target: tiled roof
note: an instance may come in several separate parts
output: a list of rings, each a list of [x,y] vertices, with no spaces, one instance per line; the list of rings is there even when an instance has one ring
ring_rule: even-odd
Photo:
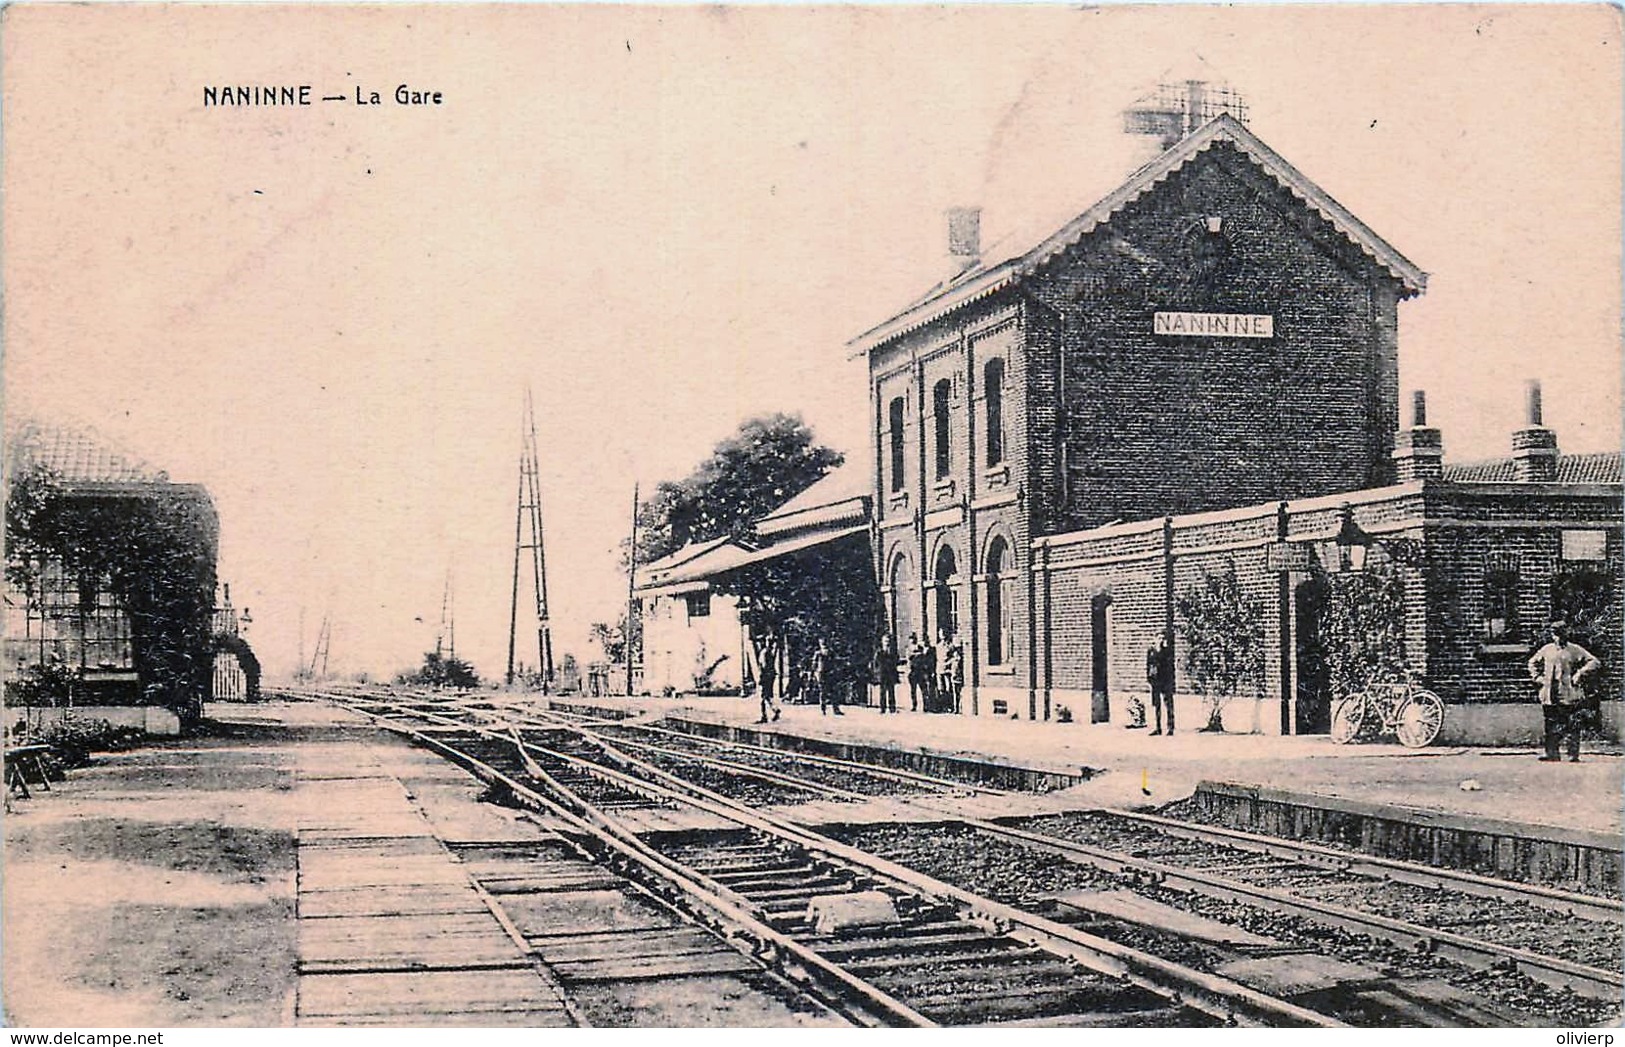
[[[1557,460],[1557,482],[1574,483],[1607,483],[1618,484],[1622,482],[1622,456],[1618,451],[1574,455],[1560,455]],[[1444,463],[1442,472],[1444,480],[1459,482],[1517,482],[1515,462],[1509,457],[1465,463]]]
[[[1258,165],[1270,177],[1322,217],[1352,243],[1401,282],[1410,295],[1425,291],[1427,275],[1229,114],[1222,114],[1199,128],[1134,173],[1126,182],[1034,247],[994,265],[974,268],[933,290],[900,313],[852,340],[848,347],[861,352],[940,317],[957,308],[1020,281],[1108,221],[1219,142],[1227,142]]]
[[[35,421],[23,421],[5,433],[12,473],[43,465],[65,482],[167,482],[167,474],[109,444],[107,440],[92,428],[51,426]]]

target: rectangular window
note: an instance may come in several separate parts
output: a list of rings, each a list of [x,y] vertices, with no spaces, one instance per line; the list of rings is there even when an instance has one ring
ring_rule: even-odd
[[[688,618],[708,617],[711,611],[711,594],[707,591],[693,592],[686,594]]]
[[[1486,556],[1484,578],[1483,639],[1494,641],[1514,636],[1517,629],[1517,606],[1519,575],[1516,557],[1509,553],[1497,552]]]
[[[1563,530],[1561,534],[1561,558],[1565,561],[1601,561],[1606,559],[1606,532],[1601,530]]]

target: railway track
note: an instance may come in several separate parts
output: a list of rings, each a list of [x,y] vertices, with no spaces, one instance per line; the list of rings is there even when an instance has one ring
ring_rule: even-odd
[[[1538,985],[1617,1005],[1622,986],[1619,971],[1590,964],[1619,937],[1619,911],[1602,899],[1483,878],[1128,812],[1098,812],[993,821],[954,814],[954,800],[970,793],[998,795],[1001,791],[909,772],[696,737],[645,725],[608,725],[583,718],[515,713],[424,696],[377,704],[376,695],[368,712],[425,717],[443,729],[470,718],[495,734],[502,724],[522,724],[526,751],[566,759],[553,769],[561,785],[627,807],[707,801],[714,813],[738,805],[793,805],[811,797],[861,804],[880,795],[952,816],[932,825],[897,830],[923,836],[960,834],[1008,845],[1028,863],[1043,855],[1114,878],[1064,898],[1011,896],[1000,910],[1003,923],[1040,921],[1046,934],[1066,926],[1092,939],[1143,945],[1145,956],[1190,960],[1191,969],[1234,971],[1257,985],[1290,987],[1294,998],[1358,1024],[1502,1024],[1508,1013],[1483,1006],[1435,977],[1410,977],[1411,990],[1357,967],[1315,960],[1326,984],[1319,989],[1284,973],[1305,966],[1302,944],[1258,934],[1226,932],[1192,912],[1185,898],[1199,898],[1279,915],[1378,941],[1425,958],[1506,975],[1515,972]],[[885,985],[893,968],[920,994],[923,974],[906,960],[907,952],[966,944],[925,965],[961,990],[945,993],[944,1000],[982,991],[981,1007],[1021,982],[1015,977],[966,982],[970,968],[1028,963],[1031,956],[996,936],[983,940],[935,927],[918,943],[891,941],[899,955],[853,961]],[[805,917],[812,897],[861,893],[877,871],[869,839],[859,832],[844,837],[858,843],[839,875],[826,870],[808,880],[814,893],[797,895],[796,875],[806,877],[831,861],[827,839],[792,841],[801,851],[759,878],[768,897],[735,891],[746,903]],[[1543,938],[1595,943],[1574,959],[1519,946],[1518,932],[1543,917],[1570,923]],[[1470,934],[1462,900],[1517,908],[1501,942]],[[961,909],[986,915],[996,889],[946,868],[925,895],[961,884]],[[700,857],[713,842],[724,856],[739,840],[724,833],[714,840],[645,833],[644,843],[680,848],[675,860]],[[1044,1019],[1091,998],[1083,985],[1035,994],[1033,1015]],[[811,828],[773,819],[752,827],[746,853]],[[1395,919],[1392,912],[1419,903],[1432,924]],[[889,869],[892,887],[921,887],[900,864]],[[750,891],[759,887],[749,864],[729,871]],[[892,839],[895,854],[918,860],[916,851]],[[1224,1004],[1205,1013],[1233,1019],[1234,1005]],[[659,796],[638,787],[656,780],[665,787]],[[940,1016],[954,1024],[968,1019],[952,1010]],[[836,957],[848,957],[837,944],[822,942]],[[859,948],[886,951],[879,938]],[[783,933],[804,934],[808,928],[792,924]],[[1110,971],[1110,957],[1092,959]],[[1572,1002],[1559,994],[1553,1008]]]
[[[1602,1000],[1617,1000],[1625,988],[1618,966],[1622,943],[1620,904],[1593,896],[1444,870],[1134,812],[1102,811],[1032,818],[973,819],[958,815],[951,824],[968,826],[990,836],[1159,885],[1308,920],[1445,958],[1475,969],[1517,972],[1541,984]],[[661,756],[703,760],[721,768],[758,766],[717,755],[725,745],[744,751],[755,747],[706,741],[690,748],[669,748],[689,736],[644,728],[663,743],[654,745],[625,740],[636,728],[620,727],[620,744]],[[953,811],[931,801],[952,790],[954,783],[936,782],[937,790],[907,790],[905,802]],[[785,787],[808,783],[793,772],[760,770]],[[860,794],[833,788],[833,793],[858,801]],[[1482,921],[1488,906],[1495,906],[1493,922]],[[1396,919],[1397,911],[1412,914],[1412,919]],[[869,773],[853,765],[846,773]]]
[[[868,1025],[1037,1024],[1181,1027],[1222,1024],[1320,1026],[1341,1024],[1336,1019],[1245,986],[1002,905],[774,818],[615,751],[612,746],[578,731],[573,742],[555,727],[496,728],[488,718],[424,701],[391,703],[334,694],[337,699],[457,761],[520,802],[562,819],[596,843],[602,860],[718,928],[820,1001],[855,1023]],[[687,808],[711,818],[710,826],[674,832],[633,832],[625,816],[639,804]]]

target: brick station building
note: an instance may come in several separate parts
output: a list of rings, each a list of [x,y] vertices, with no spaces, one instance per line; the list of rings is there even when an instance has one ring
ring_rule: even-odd
[[[1398,303],[1425,290],[1425,274],[1230,115],[1220,115],[1178,141],[1105,198],[1038,244],[997,261],[980,258],[973,215],[951,215],[950,243],[961,263],[953,277],[850,344],[868,359],[874,440],[873,556],[894,636],[956,634],[967,649],[965,711],[970,714],[1124,722],[1127,696],[1145,692],[1145,649],[1159,635],[1174,640],[1183,726],[1197,726],[1173,611],[1175,598],[1205,571],[1230,568],[1263,610],[1266,660],[1258,691],[1224,709],[1226,729],[1289,733],[1325,731],[1330,698],[1299,662],[1326,577],[1322,558],[1347,516],[1374,541],[1374,564],[1387,563],[1404,580],[1406,660],[1454,709],[1446,732],[1489,742],[1521,733],[1538,720],[1522,665],[1554,605],[1553,580],[1576,565],[1600,565],[1587,598],[1616,608],[1621,532],[1619,456],[1564,458],[1537,416],[1515,439],[1515,458],[1471,467],[1443,466],[1441,442],[1422,417],[1400,432],[1397,345]]]

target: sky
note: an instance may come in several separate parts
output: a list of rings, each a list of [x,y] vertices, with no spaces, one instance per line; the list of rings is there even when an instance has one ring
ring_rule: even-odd
[[[453,585],[458,654],[499,677],[506,655],[521,414],[525,386],[534,390],[555,651],[592,659],[586,628],[625,607],[617,547],[627,532],[633,486],[684,476],[749,415],[797,411],[826,443],[860,457],[868,445],[865,371],[845,345],[946,274],[945,208],[981,205],[988,252],[1021,249],[1107,193],[1146,155],[1147,141],[1122,135],[1119,112],[1166,78],[1224,80],[1249,100],[1252,130],[1430,275],[1427,295],[1400,305],[1401,388],[1425,388],[1450,459],[1506,454],[1529,377],[1544,382],[1547,420],[1567,452],[1620,448],[1621,15],[1607,6],[1276,7],[512,7],[22,6],[2,12],[4,403],[9,416],[91,426],[111,443],[211,492],[222,520],[220,575],[256,619],[251,638],[270,674],[289,674],[329,620],[332,672],[393,674],[435,646],[448,573]],[[203,107],[205,85],[302,84],[345,99],[296,109]],[[396,105],[400,85],[443,94],[439,106]]]

